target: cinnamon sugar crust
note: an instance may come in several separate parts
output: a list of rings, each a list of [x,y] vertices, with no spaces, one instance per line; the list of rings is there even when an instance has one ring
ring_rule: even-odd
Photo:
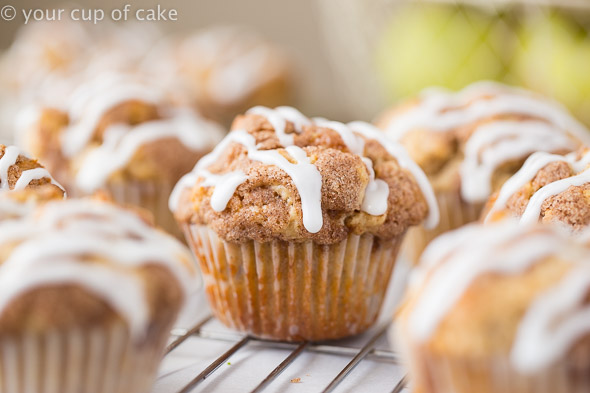
[[[541,214],[541,222],[554,222],[566,224],[575,230],[580,230],[590,224],[590,184],[585,184],[581,186],[571,186],[565,191],[549,198],[542,203]],[[530,199],[540,188],[556,181],[570,177],[576,174],[567,162],[553,162],[541,169],[530,183],[526,185],[517,193],[511,197],[507,203],[507,207],[512,214],[521,215],[528,204]]]
[[[583,184],[578,186],[570,186],[565,191],[549,197],[541,205],[540,221],[564,224],[576,231],[586,228],[590,223],[590,184]],[[504,209],[493,213],[491,218],[495,220],[507,216],[522,216],[531,198],[543,187],[560,180],[569,178],[578,174],[568,162],[556,161],[548,164],[536,173],[534,177],[509,198]],[[488,202],[482,217],[486,217],[498,196],[497,192]],[[588,148],[582,148],[575,154],[578,160],[588,152]]]
[[[65,157],[61,147],[61,139],[65,131],[70,124],[68,113],[50,108],[42,109],[37,122],[31,130],[26,142],[27,146],[32,153],[43,161],[58,180],[69,190],[75,190],[74,178],[81,164],[92,151],[100,146],[105,142],[104,137],[105,130],[114,125],[136,126],[140,124],[152,121],[166,119],[159,108],[152,104],[137,100],[131,100],[122,103],[107,111],[98,123],[86,148],[74,157]],[[191,168],[206,151],[196,152],[187,147],[175,137],[168,137],[147,142],[139,147],[134,153],[128,163],[110,175],[110,179],[121,181],[132,180],[160,180],[173,184],[190,168]]]
[[[515,152],[506,154],[505,162],[495,162],[490,180],[492,192],[498,190],[501,185],[520,168],[528,156],[538,150],[559,154],[571,152],[588,140],[583,126],[574,119],[559,105],[527,91],[489,82],[477,82],[458,92],[425,92],[423,96],[413,98],[384,112],[376,121],[377,126],[404,145],[414,160],[426,173],[436,191],[460,191],[462,186],[460,167],[465,161],[467,155],[474,156],[473,148],[467,149],[468,143],[477,132],[479,147],[475,153],[481,162],[485,154],[496,156],[501,153],[489,150],[503,144]],[[538,144],[536,149],[529,145],[533,142],[532,127],[545,124],[547,129],[537,129],[537,136],[542,139],[554,138],[552,143]],[[522,129],[513,128],[512,135],[503,135],[511,126],[502,129],[502,124],[522,123]],[[496,139],[482,137],[480,130],[496,135]],[[446,122],[439,123],[447,113]],[[493,109],[486,112],[486,105]],[[424,121],[416,121],[422,116]],[[488,196],[477,202],[483,202]],[[473,107],[479,108],[470,112]]]
[[[201,177],[193,187],[186,188],[180,195],[176,217],[180,223],[206,224],[226,241],[239,242],[251,239],[262,242],[273,240],[301,241],[312,240],[321,244],[332,244],[343,240],[349,232],[357,234],[371,233],[382,239],[390,239],[405,232],[408,227],[419,224],[428,214],[428,207],[419,187],[411,174],[400,166],[396,160],[375,140],[366,140],[364,155],[372,161],[376,177],[386,182],[389,189],[386,213],[375,217],[360,210],[370,178],[368,170],[361,157],[349,151],[341,137],[335,130],[313,124],[302,127],[302,133],[296,134],[293,123],[287,122],[285,132],[294,135],[294,144],[303,149],[322,177],[321,201],[323,226],[317,233],[307,232],[302,221],[301,198],[293,182],[286,172],[273,165],[267,165],[248,159],[246,147],[233,142],[222,154],[219,160],[206,169],[213,174],[222,174],[237,170],[243,171],[249,178],[236,189],[223,212],[214,211],[210,202],[214,188],[203,186]],[[259,150],[277,149],[286,159],[292,159],[282,146],[270,122],[263,116],[252,114],[237,116],[231,130],[244,130],[254,137]]]
[[[400,141],[408,151],[410,155],[424,171],[431,180],[435,189],[459,189],[460,183],[457,169],[464,158],[465,145],[477,129],[486,124],[490,124],[496,121],[517,121],[521,122],[533,120],[538,121],[546,121],[541,118],[507,113],[486,118],[464,126],[453,128],[444,132],[421,128],[412,130],[404,135]],[[492,189],[497,190],[502,183],[498,179],[507,179],[517,171],[529,155],[524,155],[521,160],[513,160],[500,165],[494,172],[492,178],[493,185]],[[419,104],[419,100],[414,100],[387,112],[378,119],[376,123],[379,128],[386,129],[388,124],[398,115]],[[564,154],[569,150],[555,149],[551,153]]]
[[[8,167],[6,180],[8,184],[8,189],[13,190],[24,172],[30,170],[40,168],[45,168],[35,159],[33,159],[19,153],[18,157],[14,163]],[[47,189],[42,192],[41,198],[45,198],[52,199],[54,196],[59,195],[63,198],[64,194],[64,190],[52,183],[52,179],[47,176],[41,178],[32,180],[26,185],[25,189]],[[5,156],[6,146],[0,144],[0,159]]]

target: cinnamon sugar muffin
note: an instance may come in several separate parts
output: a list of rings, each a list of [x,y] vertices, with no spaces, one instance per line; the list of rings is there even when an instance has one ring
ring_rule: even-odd
[[[390,110],[377,123],[391,139],[401,142],[408,150],[410,155],[426,173],[434,188],[441,210],[440,225],[433,232],[417,228],[408,234],[407,251],[411,259],[416,261],[426,244],[439,234],[478,219],[486,201],[505,181],[519,169],[529,155],[535,152],[567,153],[575,150],[583,144],[590,142],[590,133],[559,104],[530,92],[490,82],[478,82],[456,93],[440,90],[426,90],[418,97]]]
[[[163,41],[149,54],[144,62],[143,70],[159,77],[170,78],[168,82],[184,90],[188,99],[206,116],[224,123],[230,122],[238,114],[255,105],[275,106],[289,103],[291,99],[291,70],[285,54],[279,49],[255,33],[244,28],[227,26],[210,28],[190,34],[173,36]]]
[[[395,261],[399,245],[409,227],[426,220],[429,225],[436,224],[438,212],[432,191],[425,176],[399,145],[387,140],[381,132],[367,123],[355,122],[347,125],[323,119],[309,119],[293,108],[281,107],[274,109],[255,107],[234,120],[231,132],[211,153],[200,160],[195,169],[181,180],[171,196],[170,205],[200,263],[205,279],[207,294],[216,316],[227,325],[260,337],[290,341],[335,339],[360,333],[371,326],[378,314]]]
[[[0,221],[21,217],[34,209],[37,205],[54,200],[59,200],[65,198],[65,192],[61,185],[56,182],[49,173],[39,162],[26,156],[15,146],[0,145]]]
[[[392,332],[404,360],[409,367],[411,380],[416,392],[427,393],[536,393],[543,392],[566,393],[590,391],[590,325],[589,321],[590,263],[588,248],[576,243],[562,232],[548,225],[519,226],[508,220],[491,226],[470,225],[435,239],[424,252],[421,263],[413,274],[408,292]]]
[[[27,392],[54,392],[143,393],[150,390],[171,327],[192,286],[195,273],[188,250],[172,237],[151,227],[131,212],[107,203],[81,199],[46,203],[36,211],[19,219],[0,222],[0,378],[4,391]]]
[[[531,155],[520,170],[502,186],[499,192],[490,198],[483,220],[487,222],[495,221],[507,217],[518,217],[520,222],[524,224],[538,221],[556,223],[566,226],[575,233],[587,228],[590,224],[590,149],[582,147],[579,151],[564,155],[558,155],[541,152]]]
[[[182,175],[191,169],[200,157],[209,151],[223,135],[219,126],[202,118],[190,108],[177,106],[172,103],[166,92],[140,79],[124,74],[108,74],[100,75],[82,86],[70,97],[67,108],[36,107],[25,110],[21,116],[23,129],[18,135],[21,146],[41,159],[72,196],[89,195],[101,190],[109,193],[115,201],[124,204],[132,204],[148,209],[154,214],[157,224],[173,233],[178,229],[166,205],[172,188]]]

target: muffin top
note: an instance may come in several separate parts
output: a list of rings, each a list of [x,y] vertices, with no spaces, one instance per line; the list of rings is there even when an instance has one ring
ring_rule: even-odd
[[[27,189],[38,189],[46,187],[54,191],[50,191],[61,195],[62,199],[65,195],[65,192],[62,186],[56,182],[47,170],[35,159],[30,158],[25,155],[15,146],[6,146],[0,144],[0,191],[19,191]]]
[[[256,107],[235,119],[231,131],[221,143],[178,183],[170,199],[170,207],[180,223],[206,224],[227,241],[245,241],[249,239],[260,241],[278,240],[297,241],[312,240],[324,244],[333,244],[343,239],[351,232],[356,234],[371,233],[380,238],[389,239],[401,234],[410,226],[418,224],[427,216],[426,225],[433,226],[438,222],[438,212],[434,195],[424,174],[400,145],[386,139],[382,132],[367,123],[359,122],[346,124],[319,118],[309,119],[292,107],[279,107],[273,110],[265,107]]]
[[[209,151],[222,136],[222,131],[218,125],[204,119],[187,107],[177,106],[166,92],[155,85],[127,74],[106,73],[102,74],[82,85],[72,94],[65,108],[33,107],[23,111],[20,117],[21,130],[17,137],[22,145],[45,162],[55,175],[70,188],[74,186],[88,193],[98,190],[111,178],[120,178],[124,180],[165,179],[174,182],[193,166],[199,156]]]
[[[560,223],[577,232],[585,228],[590,224],[590,173],[589,169],[590,159],[590,149],[582,147],[579,151],[564,155],[558,155],[541,152],[531,155],[520,170],[504,184],[500,191],[490,198],[485,215],[485,221],[495,221],[507,216],[518,217],[521,223],[530,223],[538,221]]]
[[[390,138],[400,141],[408,150],[410,154],[428,175],[436,190],[460,189],[463,200],[470,202],[483,202],[509,177],[518,170],[528,156],[537,151],[546,151],[554,153],[566,153],[576,150],[581,144],[590,142],[590,133],[559,104],[525,90],[514,88],[491,82],[478,82],[456,93],[438,89],[426,89],[420,96],[388,111],[378,120],[378,124]]]
[[[71,199],[45,204],[32,213],[18,219],[0,222],[0,334],[21,334],[25,332],[41,332],[53,329],[89,328],[104,323],[123,321],[134,339],[143,340],[152,324],[164,320],[169,325],[176,316],[195,279],[190,254],[186,248],[173,238],[147,224],[130,211],[97,200]]]
[[[522,373],[536,372],[581,349],[587,353],[590,334],[588,315],[590,308],[590,262],[588,248],[577,243],[557,228],[546,225],[520,226],[509,220],[489,226],[470,225],[441,236],[433,241],[422,256],[421,263],[411,277],[409,289],[399,316],[399,327],[402,337],[439,356],[457,357],[465,359],[485,359],[508,356],[514,367]]]

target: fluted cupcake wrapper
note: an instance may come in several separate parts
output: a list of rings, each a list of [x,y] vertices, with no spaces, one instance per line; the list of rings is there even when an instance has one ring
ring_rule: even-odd
[[[168,335],[168,331],[155,334],[155,340],[138,343],[130,339],[127,327],[122,323],[116,323],[107,328],[97,328],[87,331],[79,330],[53,331],[42,334],[22,334],[17,337],[0,337],[0,392],[5,393],[144,393],[149,391],[154,381]]]
[[[394,324],[389,331],[390,342],[395,342],[398,346],[394,351],[399,349],[409,370],[411,391],[415,393],[567,393],[583,393],[590,392],[590,353],[583,351],[559,360],[549,368],[527,375],[519,372],[513,367],[509,356],[498,355],[487,358],[459,358],[432,354],[428,349],[414,343],[410,343],[406,335],[398,331],[399,327]]]
[[[438,191],[436,195],[440,213],[440,221],[436,228],[428,230],[421,226],[417,226],[410,229],[402,246],[402,255],[412,263],[417,264],[423,251],[432,240],[441,234],[460,227],[471,222],[479,220],[484,204],[482,203],[469,203],[462,200],[459,192],[443,191]]]
[[[152,180],[129,180],[124,182],[110,181],[101,188],[112,197],[114,201],[122,205],[132,205],[141,207],[148,210],[154,215],[155,223],[164,230],[182,240],[182,233],[171,212],[168,205],[169,198],[174,185],[167,182]],[[84,194],[78,190],[74,190],[73,196],[82,196]]]
[[[403,235],[389,241],[381,241],[369,234],[348,236],[345,240],[333,245],[322,245],[309,241],[300,243],[283,241],[232,243],[221,240],[214,231],[199,225],[185,225],[184,230],[188,241],[199,261],[203,274],[207,296],[216,316],[227,326],[263,338],[292,341],[305,339],[314,341],[340,338],[361,333],[372,325],[379,314]]]

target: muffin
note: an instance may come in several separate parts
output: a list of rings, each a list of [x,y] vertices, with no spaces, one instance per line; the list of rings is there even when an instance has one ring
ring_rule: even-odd
[[[291,72],[286,55],[282,51],[253,32],[243,28],[226,26],[209,28],[192,34],[174,36],[164,40],[147,56],[142,68],[147,73],[170,79],[168,83],[183,89],[188,99],[206,116],[223,123],[229,123],[236,115],[255,105],[273,106],[291,103]]]
[[[434,188],[441,211],[440,225],[434,231],[426,231],[422,228],[413,229],[408,237],[406,250],[411,260],[416,261],[427,243],[439,234],[478,219],[486,201],[505,181],[519,169],[530,154],[539,151],[554,153],[568,153],[590,142],[590,133],[559,104],[527,91],[489,82],[478,82],[456,93],[435,89],[426,90],[418,97],[392,109],[383,115],[378,124],[391,139],[401,142],[408,150],[410,155],[426,173]]]
[[[520,170],[502,186],[500,190],[490,198],[484,217],[484,222],[493,222],[507,217],[518,218],[519,222],[523,224],[538,222],[559,224],[569,229],[573,232],[579,232],[587,228],[590,223],[590,172],[588,167],[590,163],[590,149],[582,147],[579,151],[563,155],[558,155],[541,152],[531,155]]]
[[[116,202],[139,206],[152,212],[158,225],[172,233],[179,231],[167,207],[167,203],[171,190],[180,177],[192,168],[201,156],[208,152],[223,135],[221,128],[216,124],[202,118],[190,108],[175,105],[166,92],[137,77],[125,74],[101,73],[94,79],[81,86],[71,95],[66,110],[47,107],[34,107],[24,110],[21,119],[21,130],[18,135],[19,142],[25,149],[41,159],[72,196],[89,195],[99,191],[108,193]]]
[[[235,119],[230,132],[223,141],[178,183],[170,199],[170,206],[200,264],[205,280],[207,295],[216,316],[226,325],[259,337],[290,341],[335,339],[360,333],[372,325],[378,314],[395,262],[399,246],[408,227],[427,219],[428,224],[435,226],[438,212],[434,195],[425,176],[399,145],[387,140],[381,132],[367,123],[355,122],[347,125],[323,119],[309,119],[292,107],[274,108],[256,107]]]
[[[18,219],[0,221],[0,377],[7,392],[57,392],[142,393],[149,391],[172,326],[196,278],[189,251],[172,237],[151,227],[131,212],[107,203],[81,199],[46,203],[35,211]]]
[[[567,393],[590,391],[590,326],[588,317],[590,285],[590,262],[588,248],[578,244],[560,230],[548,225],[519,226],[510,220],[488,226],[473,224],[441,236],[432,242],[424,253],[418,269],[412,274],[410,287],[392,332],[403,359],[409,367],[411,382],[417,393],[533,393],[544,392]]]
[[[38,205],[53,200],[62,200],[65,196],[65,192],[62,186],[54,180],[47,170],[37,161],[26,156],[15,146],[0,145],[0,221],[20,217],[27,214]]]

